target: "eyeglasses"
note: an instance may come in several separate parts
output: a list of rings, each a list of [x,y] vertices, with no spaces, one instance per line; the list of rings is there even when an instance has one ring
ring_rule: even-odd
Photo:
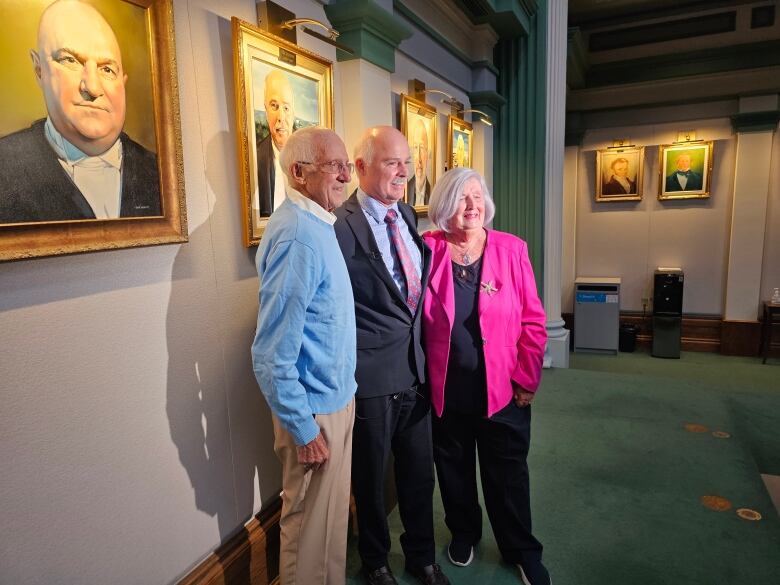
[[[349,176],[354,172],[354,164],[350,162],[344,163],[335,160],[322,163],[315,163],[307,161],[295,161],[299,164],[302,164],[314,166],[320,170],[329,174],[339,175],[346,171]]]

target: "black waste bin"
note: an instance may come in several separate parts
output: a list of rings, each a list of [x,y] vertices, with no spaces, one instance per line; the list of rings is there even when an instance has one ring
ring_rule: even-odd
[[[639,330],[639,326],[625,323],[621,323],[619,329],[619,352],[634,352],[636,348],[636,341]]]

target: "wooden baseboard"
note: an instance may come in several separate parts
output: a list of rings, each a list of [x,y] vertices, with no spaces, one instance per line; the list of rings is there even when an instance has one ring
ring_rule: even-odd
[[[759,354],[761,339],[761,322],[757,321],[723,321],[721,332],[721,353],[726,355],[745,356],[758,356]]]
[[[254,517],[237,533],[222,544],[215,552],[210,555],[181,580],[178,585],[279,585],[279,546],[280,532],[279,523],[281,512],[281,498],[277,498],[269,506]]]
[[[690,316],[683,315],[681,325],[681,350],[688,351],[723,353],[721,347],[723,334],[722,332],[723,322],[719,316]],[[640,312],[624,311],[620,315],[620,322],[639,326],[639,332],[637,336],[637,348],[649,348],[652,344],[653,335],[652,326],[652,314],[644,315]],[[573,331],[573,313],[564,313],[562,317],[567,328]],[[760,336],[760,330],[756,335],[757,340]],[[758,349],[756,353],[751,355],[758,355]]]

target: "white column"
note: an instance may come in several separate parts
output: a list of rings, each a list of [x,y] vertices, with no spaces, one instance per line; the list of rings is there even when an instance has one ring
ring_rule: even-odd
[[[564,322],[561,317],[561,278],[564,152],[565,118],[567,38],[567,1],[548,2],[547,29],[546,136],[545,179],[545,225],[544,302],[547,318],[548,342],[544,359],[544,367],[558,367],[567,368],[569,364],[569,331],[564,328]]]
[[[724,321],[757,321],[760,302],[764,244],[769,195],[769,180],[774,128],[754,131],[739,131],[737,138],[737,149],[727,278]],[[778,110],[778,95],[740,99],[740,114],[764,110]]]

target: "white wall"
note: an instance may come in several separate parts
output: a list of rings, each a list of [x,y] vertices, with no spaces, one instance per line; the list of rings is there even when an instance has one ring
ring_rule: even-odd
[[[684,128],[678,123],[629,126],[586,131],[578,159],[567,157],[567,165],[580,164],[575,174],[570,170],[571,176],[577,176],[576,239],[576,276],[617,276],[622,278],[621,310],[642,310],[644,298],[652,298],[652,275],[656,266],[681,266],[686,273],[683,312],[701,314],[721,314],[726,271],[729,219],[733,194],[733,173],[736,142],[728,118],[693,122]],[[710,198],[705,200],[661,201],[657,199],[659,177],[658,144],[668,144],[676,140],[677,130],[696,128],[698,138],[714,141],[714,164]],[[611,146],[613,139],[627,138],[635,145],[645,145],[643,199],[638,202],[594,202],[596,150]],[[572,302],[570,291],[562,303],[570,312]],[[571,291],[571,283],[561,289]]]
[[[0,414],[0,509],[4,533],[0,541],[0,583],[34,585],[161,584],[175,582],[278,493],[281,483],[278,463],[273,453],[270,417],[251,370],[249,350],[255,327],[258,294],[253,250],[242,247],[236,153],[231,16],[256,22],[254,0],[174,0],[184,162],[190,242],[183,244],[0,264],[0,376],[3,404]],[[321,1],[289,0],[282,3],[301,17],[325,18]],[[299,32],[299,44],[335,62],[335,49]],[[336,131],[344,133],[344,113],[340,96],[340,64],[335,64]],[[399,58],[402,75],[424,77],[428,72]]]

